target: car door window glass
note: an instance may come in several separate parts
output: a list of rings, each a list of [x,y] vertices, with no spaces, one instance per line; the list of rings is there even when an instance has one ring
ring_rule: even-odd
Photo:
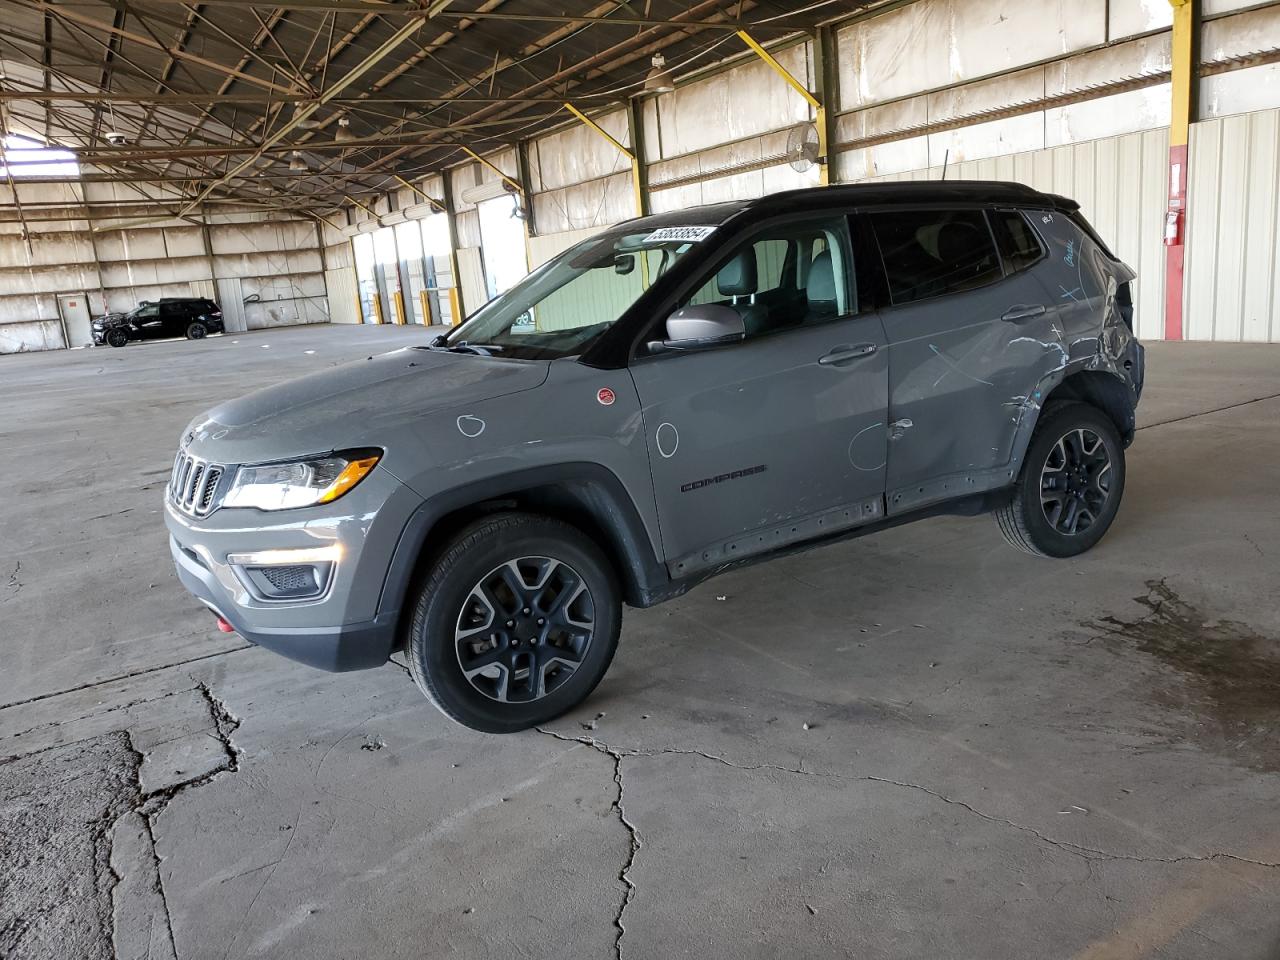
[[[893,303],[897,305],[976,288],[1000,279],[1004,274],[982,210],[907,210],[875,213],[869,215],[879,244]]]
[[[851,262],[842,219],[826,219],[804,223],[780,225],[750,239],[720,265],[679,305],[718,304],[732,307],[743,317],[747,338],[791,327],[822,322],[857,312],[855,298],[849,276]]]
[[[1014,210],[998,210],[990,212],[991,222],[1007,272],[1012,273],[1027,269],[1042,259],[1046,255],[1036,234],[1021,212]]]

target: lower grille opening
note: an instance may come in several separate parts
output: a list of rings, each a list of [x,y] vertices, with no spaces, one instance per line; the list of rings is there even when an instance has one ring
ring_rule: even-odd
[[[276,565],[244,568],[245,573],[260,596],[269,600],[288,600],[305,599],[317,596],[323,592],[329,573],[329,564],[306,564],[302,565]]]

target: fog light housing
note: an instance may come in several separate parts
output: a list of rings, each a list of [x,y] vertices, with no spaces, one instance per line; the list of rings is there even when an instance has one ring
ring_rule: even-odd
[[[327,590],[335,566],[341,554],[341,545],[331,544],[327,546],[291,549],[277,549],[228,555],[228,562],[254,597],[264,601],[295,601],[319,598]]]

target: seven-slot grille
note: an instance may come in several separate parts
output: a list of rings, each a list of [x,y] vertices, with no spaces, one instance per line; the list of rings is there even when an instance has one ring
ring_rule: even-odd
[[[176,457],[168,492],[172,503],[183,512],[193,516],[206,516],[212,509],[218,483],[223,473],[223,467],[190,455],[180,449]]]

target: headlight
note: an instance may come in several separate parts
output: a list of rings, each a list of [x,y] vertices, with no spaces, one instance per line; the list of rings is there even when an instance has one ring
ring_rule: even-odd
[[[251,507],[263,510],[280,510],[328,503],[339,498],[361,481],[375,466],[381,455],[378,451],[362,450],[309,459],[257,466],[240,467],[221,505],[225,507]]]

